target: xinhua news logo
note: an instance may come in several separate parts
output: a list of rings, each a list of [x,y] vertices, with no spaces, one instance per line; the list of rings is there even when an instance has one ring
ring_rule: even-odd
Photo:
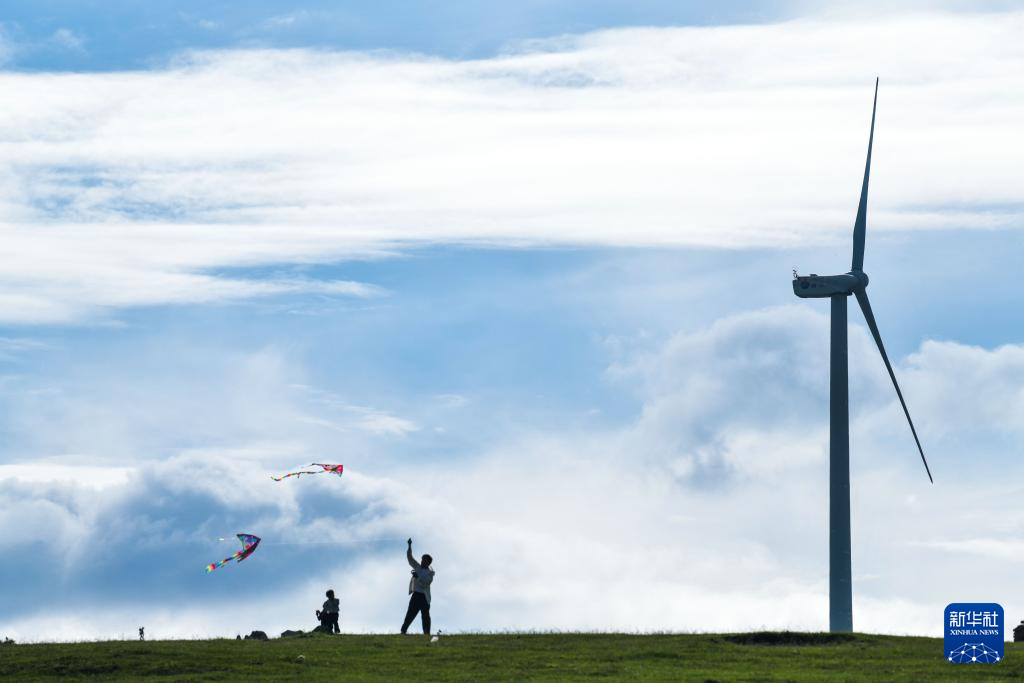
[[[1004,612],[1002,607],[995,603],[952,603],[946,607],[944,615],[945,630],[944,640],[945,656],[948,661],[954,663],[996,663],[1002,660],[1004,655]]]

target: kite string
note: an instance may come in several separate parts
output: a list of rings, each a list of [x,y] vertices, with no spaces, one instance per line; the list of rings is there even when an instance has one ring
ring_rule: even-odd
[[[278,546],[327,545],[341,545],[371,543],[400,542],[407,541],[406,537],[383,537],[361,538],[349,538],[326,540],[303,540],[297,541],[267,540],[261,539],[259,543],[263,546],[271,545]],[[224,537],[218,537],[214,540],[218,542],[230,542],[235,540],[232,538]]]
[[[407,538],[391,537],[383,538],[353,539],[346,539],[317,541],[313,540],[307,541],[261,541],[261,546],[294,546],[317,545],[344,545],[370,543],[400,542],[404,542]],[[222,542],[230,540],[226,538],[218,538],[217,541]]]
[[[263,545],[282,546],[328,545],[344,545],[366,543],[405,542],[407,538],[396,538],[345,539],[324,541],[294,541],[290,542],[282,541],[274,541],[264,542]]]

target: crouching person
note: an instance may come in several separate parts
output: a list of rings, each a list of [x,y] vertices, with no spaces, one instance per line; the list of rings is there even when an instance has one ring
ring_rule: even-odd
[[[336,598],[333,590],[327,590],[326,595],[327,599],[323,604],[322,610],[317,610],[316,615],[320,622],[319,631],[330,634],[335,633],[340,633],[339,621],[340,611],[340,600]]]

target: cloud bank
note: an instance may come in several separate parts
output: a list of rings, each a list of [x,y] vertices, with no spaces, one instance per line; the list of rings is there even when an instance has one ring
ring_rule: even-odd
[[[410,534],[437,559],[435,622],[445,630],[540,628],[630,630],[823,629],[827,612],[827,378],[826,316],[795,306],[746,312],[676,336],[609,368],[609,380],[642,400],[638,414],[618,426],[540,430],[523,425],[466,458],[431,458],[395,447],[405,433],[362,420],[367,410],[313,390],[301,369],[275,350],[244,357],[185,393],[163,383],[137,411],[151,417],[141,441],[122,428],[139,418],[124,406],[139,399],[115,389],[90,401],[97,412],[108,416],[106,443],[81,430],[80,399],[58,407],[31,430],[61,434],[63,452],[122,448],[128,465],[93,455],[55,457],[33,466],[0,467],[0,534],[4,556],[25,558],[17,567],[5,564],[5,581],[17,580],[26,599],[5,605],[7,627],[21,638],[114,636],[135,627],[137,608],[155,594],[168,603],[146,613],[147,630],[155,636],[229,635],[256,627],[271,631],[307,625],[325,587],[335,587],[343,598],[345,628],[355,631],[394,631],[404,598],[403,538]],[[1022,348],[983,349],[929,341],[899,369],[938,482],[928,486],[887,377],[866,332],[856,327],[851,334],[854,557],[857,628],[869,631],[936,634],[948,591],[966,576],[982,576],[1012,612],[1013,567],[992,560],[993,538],[1019,532],[1024,518],[1010,511],[1019,491],[990,481],[997,462],[1007,483],[1021,473],[1004,451],[1021,448],[1020,434],[1007,428],[1003,397],[1014,403]],[[205,577],[202,564],[223,555],[218,538],[242,531],[261,531],[266,543],[248,564]],[[343,450],[350,468],[342,481],[327,477],[271,482],[265,473]],[[995,376],[994,397],[961,421],[947,386],[962,377]],[[73,606],[59,634],[40,615],[39,594]],[[1000,524],[979,526],[978,511],[1006,504]],[[226,595],[246,594],[248,606],[225,620]],[[431,426],[427,410],[382,423]],[[208,446],[180,444],[175,434],[189,429]],[[970,437],[972,467],[965,472],[961,440]],[[90,599],[103,594],[104,608],[94,615]],[[204,436],[200,413],[218,428]],[[330,417],[357,418],[325,428]],[[949,505],[951,495],[974,506]]]
[[[190,53],[159,69],[122,73],[48,74],[0,73],[0,235],[8,256],[0,266],[0,322],[74,322],[125,306],[237,300],[305,286],[234,279],[224,268],[335,262],[375,255],[408,243],[449,242],[540,244],[779,246],[847,239],[862,173],[873,77],[882,76],[870,223],[872,232],[948,228],[1018,228],[1024,199],[1014,176],[1023,152],[1017,127],[1024,107],[1024,51],[1018,38],[1024,28],[1024,12],[975,14],[920,13],[877,19],[806,19],[769,25],[613,30],[522,44],[495,58],[460,62],[401,54],[281,50]]]
[[[931,13],[873,20],[803,20],[767,26],[616,30],[524,44],[490,60],[452,61],[400,54],[269,50],[195,53],[152,71],[97,74],[0,74],[0,240],[0,323],[96,322],[129,307],[226,302],[273,296],[386,297],[388,289],[356,278],[318,279],[310,265],[392,256],[424,243],[666,245],[730,248],[847,242],[862,169],[872,76],[883,75],[870,219],[871,233],[950,228],[1018,228],[1022,203],[1014,175],[1020,156],[1022,13],[952,15]],[[17,638],[108,637],[137,629],[141,609],[152,638],[305,627],[326,586],[340,591],[347,630],[393,631],[404,607],[404,536],[439,559],[437,625],[446,630],[521,628],[720,630],[825,627],[827,578],[827,318],[801,306],[749,310],[645,344],[625,341],[604,373],[610,390],[633,396],[636,411],[584,424],[553,418],[539,426],[514,409],[515,421],[478,424],[502,412],[483,397],[446,393],[462,387],[428,386],[421,400],[373,401],[296,360],[294,345],[195,353],[169,342],[72,367],[58,378],[32,375],[31,364],[50,344],[18,331],[0,336],[5,445],[0,474],[0,556],[0,581],[22,589],[3,605],[4,628]],[[857,328],[851,336],[855,613],[859,630],[935,634],[951,586],[984,583],[1012,613],[1019,547],[998,542],[1024,528],[1016,508],[1020,423],[1024,349],[926,341],[896,368],[939,483],[929,487],[872,341]],[[228,553],[219,539],[244,530],[264,534],[258,560],[205,577],[203,565]],[[307,478],[276,484],[265,475],[324,457],[343,452],[346,479]],[[665,311],[679,303],[657,283],[645,290],[616,289],[613,304]],[[727,265],[687,281],[684,302],[734,285]],[[460,433],[458,453],[429,452],[445,429]],[[424,358],[392,356],[396,375]],[[51,598],[71,613],[55,631]],[[458,333],[455,315],[441,330]]]

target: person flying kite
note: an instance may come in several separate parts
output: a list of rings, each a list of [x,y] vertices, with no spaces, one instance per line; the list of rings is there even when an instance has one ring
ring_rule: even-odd
[[[305,467],[319,467],[323,470],[301,471],[291,472],[279,477],[270,476],[275,481],[279,481],[291,477],[299,477],[305,474],[321,474],[325,473],[334,474],[340,477],[343,473],[344,465],[338,464],[333,464],[313,463]]]
[[[255,551],[261,540],[259,537],[248,534],[237,534],[237,537],[243,545],[243,549],[234,553],[233,555],[218,562],[207,565],[206,568],[207,573],[213,572],[216,569],[234,560],[240,562],[249,557]]]

